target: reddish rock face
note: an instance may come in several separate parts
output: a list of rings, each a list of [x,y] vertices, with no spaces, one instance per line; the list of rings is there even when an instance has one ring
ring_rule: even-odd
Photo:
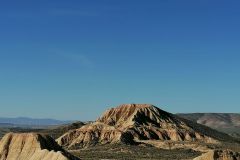
[[[203,127],[193,122],[189,122],[170,113],[164,111],[152,105],[146,104],[125,104],[108,110],[98,119],[94,123],[86,125],[76,130],[71,131],[67,133],[60,137],[57,141],[60,145],[70,148],[80,148],[99,143],[103,144],[108,143],[114,143],[121,142],[124,140],[129,139],[128,143],[140,140],[161,140],[184,141],[194,141],[215,142],[217,138],[215,139],[214,135],[211,137],[211,133],[216,131],[211,130],[207,135],[200,129],[196,128]]]
[[[0,142],[0,160],[53,160],[78,160],[78,158],[74,157],[62,149],[51,137],[38,134],[30,133],[18,134],[10,133],[6,135],[5,135]]]

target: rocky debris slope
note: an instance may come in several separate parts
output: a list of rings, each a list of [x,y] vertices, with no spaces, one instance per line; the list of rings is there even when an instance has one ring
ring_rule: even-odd
[[[109,109],[95,122],[84,126],[78,129],[68,132],[56,140],[59,144],[70,149],[79,148],[99,143],[103,144],[110,143],[122,142],[127,143],[133,143],[139,140],[161,140],[184,141],[194,141],[211,142],[215,142],[220,139],[228,138],[228,136],[211,129],[190,121],[184,119],[176,116],[170,113],[164,111],[152,105],[146,104],[126,104],[118,107]]]
[[[23,133],[21,134],[9,133],[2,138],[0,142],[0,160],[79,160],[79,159],[71,155],[67,152],[62,149],[51,137],[33,133]]]
[[[240,160],[240,155],[239,153],[228,150],[212,150],[208,152],[203,154],[202,155],[198,157],[193,159],[194,160]]]

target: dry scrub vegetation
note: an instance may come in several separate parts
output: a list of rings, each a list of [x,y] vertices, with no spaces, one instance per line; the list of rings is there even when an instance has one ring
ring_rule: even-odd
[[[171,150],[159,149],[155,147],[147,146],[133,146],[121,144],[109,144],[105,145],[97,145],[97,146],[79,150],[70,152],[80,158],[86,160],[95,160],[106,159],[111,160],[115,159],[120,160],[147,160],[145,159],[154,160],[171,160],[175,159],[176,160],[185,159],[185,160],[189,159],[189,160],[200,155],[202,153],[189,149],[173,149]]]

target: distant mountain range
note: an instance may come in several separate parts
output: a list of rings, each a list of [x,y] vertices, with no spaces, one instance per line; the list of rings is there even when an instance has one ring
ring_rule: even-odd
[[[4,118],[0,117],[0,127],[9,127],[18,126],[16,127],[23,126],[48,126],[59,125],[71,123],[73,121],[64,121],[52,119],[36,119],[24,117],[12,118]]]

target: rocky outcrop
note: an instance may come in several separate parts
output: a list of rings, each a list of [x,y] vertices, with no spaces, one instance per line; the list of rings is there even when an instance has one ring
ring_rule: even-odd
[[[144,104],[126,104],[118,107],[109,109],[98,119],[93,123],[84,126],[78,129],[68,132],[56,140],[58,143],[63,146],[71,149],[75,148],[79,148],[99,143],[103,144],[108,143],[114,143],[119,142],[128,143],[132,143],[136,142],[140,140],[161,140],[184,141],[195,141],[212,142],[216,142],[219,137],[224,138],[224,135],[211,129],[178,117],[170,113],[164,111],[152,105]]]
[[[67,152],[62,149],[51,137],[33,133],[25,133],[21,134],[9,133],[2,138],[0,142],[0,160],[79,160],[79,159],[71,155]]]
[[[203,154],[202,155],[198,157],[193,159],[194,160],[240,160],[240,155],[239,153],[228,150],[212,150],[208,152]]]

